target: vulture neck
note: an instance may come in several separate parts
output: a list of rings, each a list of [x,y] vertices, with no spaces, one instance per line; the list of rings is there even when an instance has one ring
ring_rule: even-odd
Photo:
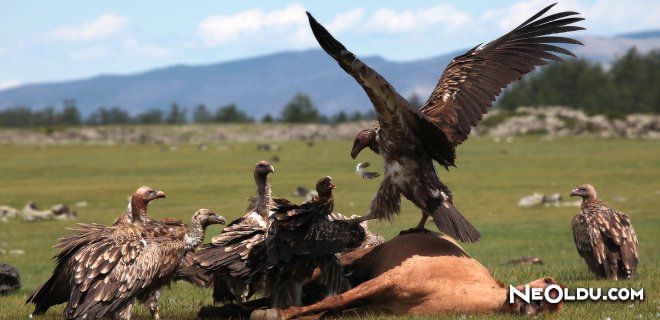
[[[378,138],[379,132],[380,131],[378,128],[374,134],[368,146],[371,151],[377,154],[380,154],[379,141],[379,136]]]
[[[200,222],[196,220],[193,220],[186,233],[184,239],[185,244],[184,247],[186,251],[193,251],[203,242],[205,235],[205,226]]]
[[[587,206],[593,204],[597,204],[600,202],[595,196],[589,195],[585,195],[587,196],[582,197],[582,206]]]
[[[128,219],[130,223],[139,223],[143,221],[147,214],[147,203],[135,196],[133,196],[130,201],[128,207],[127,213]]]
[[[261,174],[255,173],[255,180],[257,187],[257,195],[255,203],[255,210],[261,217],[267,221],[269,214],[269,207],[272,200],[272,195],[270,186],[267,178],[267,174]]]
[[[317,201],[319,205],[320,210],[325,214],[331,214],[334,209],[334,201],[332,193],[332,191],[330,190],[319,194]]]

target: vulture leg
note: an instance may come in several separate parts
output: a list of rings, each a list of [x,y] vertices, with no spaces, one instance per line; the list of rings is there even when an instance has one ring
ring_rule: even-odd
[[[342,294],[329,297],[315,304],[304,307],[292,307],[282,310],[277,309],[259,310],[254,311],[251,316],[251,320],[270,320],[281,319],[285,320],[308,316],[320,315],[326,312],[340,312],[358,306],[363,302],[382,295],[393,288],[393,284],[389,278],[375,278],[364,283]]]
[[[128,303],[128,304],[115,314],[113,317],[114,320],[130,320],[131,318],[133,303]]]
[[[433,232],[425,228],[426,221],[427,221],[430,214],[425,211],[422,211],[422,217],[420,221],[417,226],[400,232],[399,235],[414,233],[421,233],[419,232],[427,233],[431,233]]]
[[[159,309],[159,307],[160,289],[151,293],[145,303],[149,310],[154,320],[160,320]]]
[[[427,212],[423,211],[422,213],[422,217],[416,228],[416,229],[421,230],[423,230],[425,226],[427,220],[429,216],[429,215]]]

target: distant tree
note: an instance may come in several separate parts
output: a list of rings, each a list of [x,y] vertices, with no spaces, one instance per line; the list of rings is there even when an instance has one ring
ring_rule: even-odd
[[[368,112],[363,115],[363,120],[375,120],[377,119],[377,115],[376,111],[372,108],[370,108]]]
[[[336,124],[341,123],[343,123],[349,121],[349,118],[345,111],[342,110],[332,116],[331,121],[331,122]]]
[[[213,115],[209,111],[204,104],[200,104],[194,109],[193,114],[193,121],[196,123],[207,123],[212,122],[213,118]]]
[[[34,116],[31,110],[26,107],[22,106],[14,107],[0,111],[0,126],[5,127],[23,127],[32,126],[36,125]]]
[[[80,125],[82,122],[81,118],[82,118],[80,113],[76,105],[76,100],[72,99],[67,99],[63,101],[64,106],[62,111],[57,120],[58,124],[67,125]]]
[[[658,89],[660,85],[660,50],[655,50],[645,55],[641,55],[634,46],[621,58],[614,62],[609,72],[611,79],[613,88],[616,88],[616,93],[613,98],[614,104],[617,108],[618,113],[625,114],[636,112],[647,113],[660,113],[660,90]]]
[[[423,104],[423,102],[420,97],[417,93],[413,93],[408,99],[408,101],[412,107],[416,108],[417,109],[421,108]]]
[[[274,121],[273,117],[269,114],[265,114],[262,118],[261,122],[264,123],[272,123]]]
[[[136,120],[138,123],[147,124],[159,124],[163,122],[163,113],[161,110],[157,109],[150,109],[148,110],[143,112],[137,115]]]
[[[126,124],[131,122],[131,119],[128,113],[116,105],[110,108],[102,107],[98,110],[90,115],[85,123],[96,125],[94,124],[102,125]]]
[[[538,72],[533,74],[526,79],[516,84],[506,91],[498,101],[498,105],[511,111],[520,106],[549,105],[561,105],[571,107],[580,108],[590,113],[607,110],[609,114],[613,110],[612,97],[613,91],[608,76],[601,66],[584,60],[579,60],[568,63],[556,63],[542,69]]]
[[[349,120],[353,122],[359,121],[363,120],[363,114],[359,111],[354,111],[350,116]]]
[[[230,104],[219,108],[216,113],[214,117],[214,122],[231,123],[244,123],[253,122],[254,120],[250,117],[243,111],[238,108],[235,104]]]
[[[178,104],[174,103],[170,106],[170,110],[165,119],[165,122],[169,124],[182,124],[186,123],[186,114],[185,109],[180,108]]]
[[[634,48],[614,62],[609,70],[605,70],[601,65],[583,60],[577,60],[564,63],[555,63],[541,69],[517,83],[507,90],[498,101],[498,106],[511,110],[524,105],[561,105],[583,110],[590,114],[604,114],[614,116],[619,116],[632,113],[660,113],[660,94],[657,88],[660,77],[660,51],[655,50],[643,55],[639,54]]]
[[[302,93],[298,93],[289,101],[282,111],[280,121],[290,123],[316,123],[323,122],[326,120],[315,107],[309,97]]]

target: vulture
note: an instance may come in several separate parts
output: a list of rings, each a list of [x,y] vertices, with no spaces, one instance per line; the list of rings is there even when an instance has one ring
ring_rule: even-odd
[[[392,214],[400,212],[400,195],[402,194],[422,210],[422,217],[418,225],[409,231],[422,231],[426,221],[430,215],[439,230],[463,242],[476,242],[481,235],[462,215],[454,206],[452,194],[446,185],[442,183],[434,167],[434,160],[446,169],[455,165],[455,148],[467,139],[472,127],[476,126],[504,88],[539,66],[548,64],[548,60],[562,61],[556,53],[575,57],[570,51],[554,44],[581,44],[578,40],[554,35],[584,29],[570,24],[583,20],[574,12],[561,12],[542,17],[552,6],[551,4],[508,33],[483,46],[478,45],[452,60],[444,71],[431,95],[420,109],[416,109],[398,93],[385,79],[350,52],[308,13],[309,22],[314,35],[322,48],[349,74],[362,86],[377,112],[378,126],[363,130],[357,134],[351,152],[351,157],[355,159],[362,149],[367,147],[384,158],[384,178],[371,204],[369,214],[362,218],[391,219]]]
[[[139,226],[132,225],[103,227],[98,225],[96,230],[84,229],[76,230],[90,238],[97,238],[94,242],[84,246],[72,256],[74,262],[73,275],[71,282],[71,296],[64,312],[66,319],[94,319],[106,317],[118,319],[130,319],[134,299],[138,299],[148,306],[154,319],[160,319],[157,297],[161,289],[170,283],[186,253],[195,250],[203,241],[206,227],[212,224],[224,224],[224,218],[207,209],[200,209],[192,216],[191,223],[182,239],[166,236],[153,237],[145,236]]]
[[[265,272],[265,292],[273,307],[282,308],[293,306],[300,306],[302,302],[302,287],[305,281],[310,278],[315,268],[319,268],[323,275],[322,282],[328,294],[333,296],[349,289],[350,285],[344,275],[343,270],[336,255],[347,249],[360,247],[365,239],[365,230],[358,224],[350,220],[340,220],[333,217],[332,213],[334,206],[332,191],[335,187],[330,177],[324,177],[317,182],[316,189],[319,196],[308,202],[298,205],[280,205],[275,208],[265,243],[265,249],[267,257],[268,268]]]
[[[624,213],[610,208],[602,201],[598,199],[595,188],[588,184],[577,187],[569,195],[582,197],[581,211],[572,219],[572,228],[574,240],[579,254],[585,261],[591,271],[601,278],[606,278],[611,280],[632,279],[636,277],[636,271],[639,260],[637,237],[628,216]]]
[[[46,282],[32,293],[26,302],[35,304],[33,315],[39,315],[45,313],[51,306],[67,302],[70,296],[71,290],[70,283],[74,275],[75,262],[73,258],[83,248],[101,239],[96,234],[113,237],[120,237],[124,232],[124,228],[134,229],[133,227],[143,230],[145,221],[155,221],[147,216],[147,206],[150,201],[166,197],[164,192],[143,186],[136,190],[130,198],[127,210],[114,223],[114,228],[108,229],[105,225],[93,224],[79,224],[78,228],[73,229],[74,234],[60,239],[56,247],[61,248],[60,252],[53,258],[57,263],[52,275]]]
[[[258,291],[261,278],[265,265],[265,257],[263,253],[263,244],[270,222],[271,209],[276,205],[286,205],[290,204],[287,200],[272,197],[271,188],[268,179],[268,175],[275,172],[273,166],[266,161],[259,161],[254,168],[254,179],[257,186],[257,194],[255,198],[250,198],[248,207],[245,215],[233,221],[224,228],[221,234],[214,237],[210,243],[202,245],[199,251],[192,255],[192,265],[181,271],[189,278],[204,278],[205,273],[213,275],[213,283],[214,287],[213,296],[215,302],[231,303],[245,303],[255,291]]]

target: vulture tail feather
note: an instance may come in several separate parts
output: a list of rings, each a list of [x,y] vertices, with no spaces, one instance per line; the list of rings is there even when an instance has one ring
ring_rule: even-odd
[[[477,242],[481,236],[478,230],[450,203],[445,201],[445,202],[435,204],[429,203],[429,207],[431,210],[433,220],[439,230],[458,240],[465,242]]]
[[[31,303],[35,303],[35,308],[32,314],[35,315],[40,315],[45,313],[52,306],[63,303],[67,301],[68,295],[59,293],[60,290],[65,290],[59,282],[58,279],[59,274],[56,270],[49,280],[40,287],[26,300],[26,304]]]

